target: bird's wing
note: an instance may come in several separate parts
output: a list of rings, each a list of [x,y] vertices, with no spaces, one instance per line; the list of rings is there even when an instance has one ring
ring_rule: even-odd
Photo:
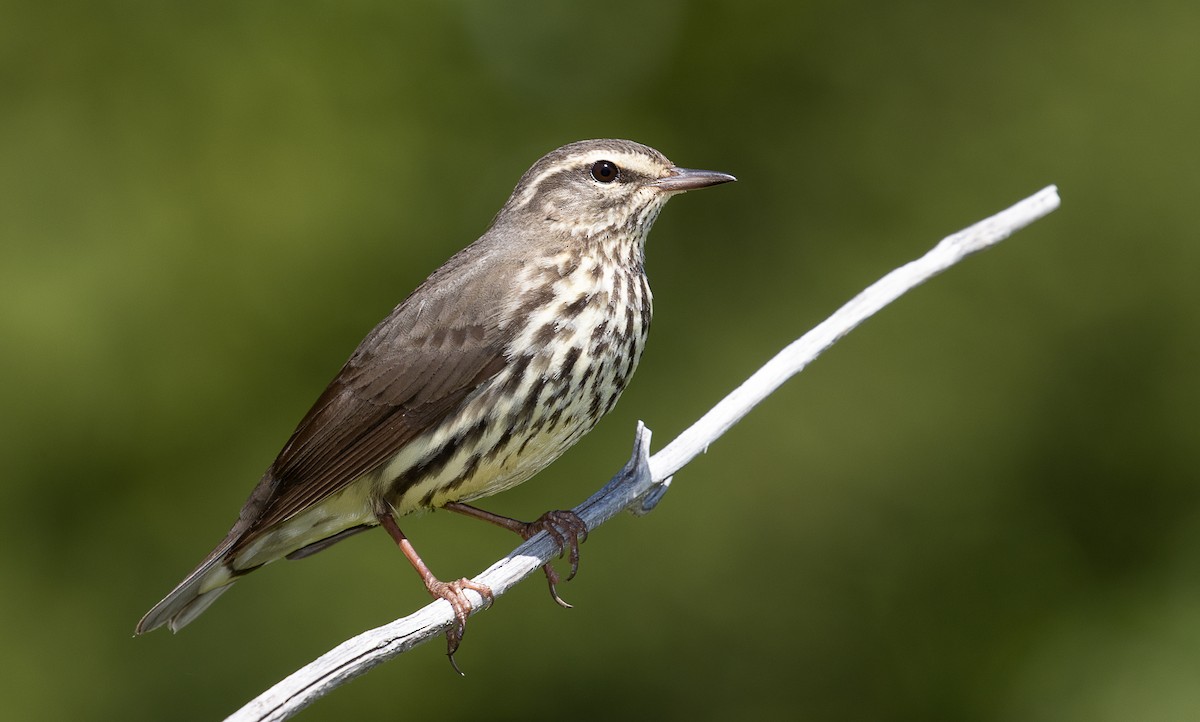
[[[305,416],[242,510],[235,547],[243,548],[262,531],[318,503],[385,462],[411,440],[452,413],[469,394],[507,364],[499,319],[502,297],[494,275],[487,279],[454,257],[372,331]]]

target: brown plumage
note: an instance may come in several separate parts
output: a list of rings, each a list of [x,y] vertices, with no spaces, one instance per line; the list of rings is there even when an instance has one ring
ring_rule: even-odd
[[[571,550],[574,567],[582,524],[569,513],[553,512],[531,525],[496,517],[462,503],[509,488],[529,478],[577,441],[616,401],[640,359],[651,316],[651,298],[642,263],[645,237],[666,200],[675,193],[734,180],[726,174],[677,168],[655,150],[628,140],[594,140],[570,144],[548,154],[527,171],[484,235],[443,264],[366,337],[302,421],[248,499],[229,534],[205,560],[136,626],[139,634],[167,623],[175,631],[193,619],[238,577],[274,559],[304,557],[356,532],[383,524],[421,574],[431,594],[451,601],[460,623],[449,635],[452,654],[462,633],[468,608],[462,589],[491,592],[465,579],[444,584],[429,573],[397,526],[394,518],[419,509],[443,507],[504,525],[526,537],[545,529]],[[552,594],[558,577],[547,567]]]

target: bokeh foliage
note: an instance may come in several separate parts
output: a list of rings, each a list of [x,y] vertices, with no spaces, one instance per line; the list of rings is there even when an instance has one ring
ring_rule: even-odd
[[[615,520],[585,544],[581,576],[562,590],[577,609],[563,612],[531,581],[473,621],[458,660],[470,676],[458,679],[432,644],[368,674],[307,711],[301,719],[535,718],[1039,720],[1196,719],[1200,714],[1200,485],[1196,473],[1200,306],[1197,235],[1200,7],[1194,3],[719,2],[497,3],[467,0],[442,3],[4,3],[0,25],[0,612],[4,719],[216,720],[339,640],[425,603],[424,591],[382,534],[365,534],[303,563],[274,565],[248,578],[184,633],[130,638],[134,622],[216,542],[296,421],[363,334],[444,258],[478,235],[528,164],[550,148],[584,137],[627,136],[656,146],[680,164],[734,172],[740,183],[673,201],[649,240],[648,265],[656,295],[656,324],[638,377],[617,410],[592,436],[537,479],[486,506],[526,518],[580,501],[623,462],[639,417],[663,444],[765,359],[872,280],[949,233],[1053,181],[1065,200],[1054,216],[912,294],[845,340],[684,471],[653,516]],[[444,576],[476,572],[513,545],[506,535],[468,520],[432,513],[404,527]]]

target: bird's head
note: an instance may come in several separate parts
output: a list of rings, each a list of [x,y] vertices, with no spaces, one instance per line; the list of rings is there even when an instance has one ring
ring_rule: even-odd
[[[548,223],[553,229],[575,237],[590,237],[608,232],[624,233],[644,237],[667,199],[678,193],[733,181],[734,177],[724,173],[677,167],[656,149],[628,140],[603,139],[581,141],[558,148],[540,159],[524,174],[497,218],[520,217],[523,223]]]

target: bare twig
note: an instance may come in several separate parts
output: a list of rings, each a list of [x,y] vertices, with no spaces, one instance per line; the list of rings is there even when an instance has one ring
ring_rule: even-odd
[[[941,241],[924,256],[890,272],[798,340],[793,342],[658,453],[649,456],[650,431],[639,422],[632,459],[600,490],[574,510],[592,530],[627,508],[638,515],[650,511],[667,490],[671,477],[780,386],[856,326],[906,292],[968,256],[994,244],[1056,209],[1060,203],[1056,187],[1050,186],[1015,205]],[[227,719],[236,722],[285,720],[332,689],[419,644],[439,636],[455,622],[449,602],[438,600],[410,615],[347,640],[275,685]],[[545,533],[535,536],[474,579],[500,595],[550,561],[559,552]],[[472,611],[479,611],[484,601],[471,591]]]

